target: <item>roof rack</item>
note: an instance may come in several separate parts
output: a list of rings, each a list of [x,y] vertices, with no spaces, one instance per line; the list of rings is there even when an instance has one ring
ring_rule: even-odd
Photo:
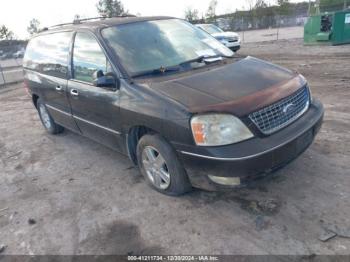
[[[123,18],[132,17],[136,17],[136,16],[131,14],[127,14],[125,15],[109,17],[102,16],[100,17],[94,17],[90,18],[76,19],[72,22],[68,23],[64,23],[55,25],[48,27],[43,28],[42,31],[45,31],[54,28],[69,25],[81,24],[83,22],[94,20],[103,20],[111,18]]]

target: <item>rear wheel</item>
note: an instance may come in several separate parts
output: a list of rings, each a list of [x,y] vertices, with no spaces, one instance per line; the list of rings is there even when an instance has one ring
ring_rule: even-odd
[[[37,109],[42,123],[46,130],[51,134],[58,134],[63,132],[64,130],[65,129],[61,126],[55,123],[54,121],[42,100],[39,98],[37,102]]]
[[[141,172],[147,181],[153,188],[162,193],[168,195],[181,195],[191,190],[192,188],[186,173],[183,167],[179,161],[175,152],[171,146],[160,136],[156,134],[152,135],[147,134],[142,137],[139,142],[137,148],[137,155],[138,165]]]

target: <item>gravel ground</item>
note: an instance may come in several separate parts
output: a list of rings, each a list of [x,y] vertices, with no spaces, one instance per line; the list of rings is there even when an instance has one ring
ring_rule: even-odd
[[[350,238],[339,237],[323,242],[318,239],[328,224],[346,229],[350,227],[350,74],[350,46],[302,47],[301,39],[245,45],[239,54],[255,56],[299,71],[307,77],[314,96],[323,101],[326,111],[324,124],[314,144],[297,160],[255,186],[230,192],[207,192],[198,190],[179,198],[164,196],[149,188],[127,158],[85,138],[67,131],[60,136],[51,136],[45,132],[29,99],[20,85],[0,90],[0,243],[7,246],[3,254],[204,254],[296,254],[301,255],[324,254],[350,254]]]
[[[294,27],[276,28],[254,30],[244,31],[238,32],[244,45],[247,43],[252,43],[270,41],[274,41],[280,39],[289,39],[302,38],[304,33],[304,27],[302,26],[298,26]]]

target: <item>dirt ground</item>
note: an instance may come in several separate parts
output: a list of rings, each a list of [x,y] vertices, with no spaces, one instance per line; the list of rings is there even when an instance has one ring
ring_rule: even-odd
[[[304,33],[304,27],[302,26],[298,26],[294,27],[274,28],[266,29],[252,30],[239,32],[239,34],[243,43],[243,44],[270,41],[274,41],[279,39],[283,39],[285,40],[289,39],[302,38]]]
[[[179,198],[164,196],[149,188],[127,158],[81,136],[68,132],[53,137],[45,132],[33,107],[23,88],[15,86],[0,91],[0,244],[7,245],[4,254],[214,254],[294,254],[302,255],[323,254],[350,254],[350,238],[336,237],[326,242],[319,241],[325,227],[336,226],[341,230],[350,229],[350,45],[335,47],[303,47],[300,39],[245,45],[239,53],[258,57],[299,71],[308,78],[314,97],[321,99],[326,109],[324,124],[314,144],[298,159],[272,176],[251,187],[230,192],[206,192],[198,190]]]

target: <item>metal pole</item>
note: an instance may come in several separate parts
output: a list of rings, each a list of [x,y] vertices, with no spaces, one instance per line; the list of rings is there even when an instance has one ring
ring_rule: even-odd
[[[316,14],[319,15],[320,13],[320,0],[316,0]]]
[[[311,0],[309,0],[308,12],[308,16],[310,16],[311,12]]]
[[[278,17],[277,28],[277,42],[279,39],[279,32],[280,22]]]
[[[5,88],[6,86],[6,82],[2,67],[0,64],[0,70],[3,80],[4,84],[3,84]]]
[[[242,43],[246,42],[245,41],[245,36],[244,32],[245,34],[244,21],[244,17],[242,17],[242,29],[243,33],[242,38]]]

